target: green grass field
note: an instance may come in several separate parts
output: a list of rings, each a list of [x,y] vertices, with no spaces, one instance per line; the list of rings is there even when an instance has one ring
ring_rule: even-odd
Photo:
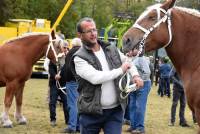
[[[26,84],[24,92],[23,105],[23,112],[28,121],[28,125],[17,125],[13,118],[13,114],[15,110],[15,100],[10,110],[10,117],[13,122],[14,127],[9,129],[0,127],[0,134],[58,134],[62,129],[66,127],[64,123],[64,118],[62,109],[58,104],[57,111],[57,126],[53,128],[49,123],[49,114],[48,105],[46,100],[47,94],[47,79],[30,79]],[[198,126],[192,123],[192,116],[190,111],[187,107],[186,112],[186,118],[188,122],[191,126],[190,128],[183,128],[178,125],[179,121],[178,118],[176,122],[175,127],[168,127],[168,123],[170,115],[171,99],[166,97],[162,98],[156,95],[157,87],[152,87],[148,101],[147,111],[146,118],[146,134],[196,134]],[[0,88],[0,110],[3,111],[3,103],[5,88]],[[129,134],[124,131],[129,127],[127,126],[123,126],[123,134]],[[178,113],[177,116],[178,117]]]

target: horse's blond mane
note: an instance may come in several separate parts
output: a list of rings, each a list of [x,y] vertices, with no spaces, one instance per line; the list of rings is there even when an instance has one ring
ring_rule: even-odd
[[[35,35],[49,35],[49,33],[38,33],[34,32],[36,33],[32,32],[34,33],[26,33],[20,36],[11,38],[11,39],[5,41],[4,44],[7,43],[9,43],[23,38]]]
[[[198,10],[184,7],[180,7],[176,6],[177,7],[173,7],[176,9],[183,12],[187,13],[191,15],[193,15],[197,17],[200,17],[200,12]]]

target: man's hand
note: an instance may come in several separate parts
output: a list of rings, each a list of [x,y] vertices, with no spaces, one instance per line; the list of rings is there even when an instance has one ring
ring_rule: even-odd
[[[142,79],[141,80],[140,76],[136,75],[137,76],[133,76],[133,83],[136,83],[137,88],[139,88],[143,87],[144,83]]]
[[[55,76],[55,80],[59,80],[61,78],[60,74],[56,74]]]
[[[127,62],[126,62],[122,64],[121,67],[124,73],[125,72],[131,67],[131,64]]]

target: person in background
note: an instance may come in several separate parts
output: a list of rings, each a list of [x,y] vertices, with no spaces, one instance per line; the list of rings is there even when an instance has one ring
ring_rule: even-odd
[[[154,79],[154,74],[155,76],[154,71],[154,60],[153,56],[146,57],[149,59],[149,65],[151,73],[150,75],[151,85],[153,85]]]
[[[157,86],[159,82],[159,76],[160,76],[159,72],[159,68],[161,61],[159,57],[156,57],[155,60],[154,68],[155,72],[155,86]]]
[[[156,66],[156,71],[155,69],[156,75],[156,79],[158,80],[156,80],[158,84],[158,88],[157,92],[159,96],[163,97],[164,93],[161,88],[161,86],[162,82],[161,84],[160,72],[159,67],[160,69],[161,64],[163,64],[163,62],[162,58],[159,58],[158,63]],[[157,85],[156,84],[156,86],[157,86]]]
[[[65,36],[64,35],[61,31],[62,30],[58,30],[58,32],[56,34],[63,40],[65,40]]]
[[[65,60],[65,64],[62,69],[64,71],[66,71],[67,72],[62,74],[66,74],[66,82],[67,100],[69,112],[69,117],[68,126],[62,131],[65,133],[73,133],[78,132],[80,131],[79,127],[78,112],[77,105],[78,93],[77,89],[78,87],[78,83],[77,83],[75,78],[71,70],[70,64],[71,60],[71,59],[73,55],[82,45],[81,39],[79,38],[74,38],[71,42],[71,43],[73,47],[71,48],[66,56]]]
[[[59,53],[57,57],[58,57],[58,62],[59,60],[58,65],[59,68],[56,68],[60,70],[63,65],[64,65],[65,61],[65,56],[68,52],[69,48],[68,50],[68,42],[63,40],[63,46],[61,47],[62,51],[62,53]],[[50,60],[46,57],[44,61],[44,64],[43,65],[46,72],[47,70],[48,74],[48,80],[50,76],[49,77],[49,66]],[[48,86],[47,100],[49,104],[50,90],[49,85]],[[60,80],[62,84],[65,83],[64,79],[63,78],[61,79]],[[59,74],[57,77],[61,78],[60,77]],[[64,38],[62,37],[61,37],[62,39]]]
[[[60,72],[61,68],[64,64],[63,57],[65,60],[65,56],[67,52],[67,48],[68,44],[67,42],[64,42],[62,48],[63,53],[59,54],[58,57],[58,66],[52,62],[50,60],[49,67],[49,78],[50,96],[49,104],[50,116],[50,122],[51,126],[56,126],[56,106],[58,97],[60,96],[61,100],[63,104],[63,108],[65,120],[66,125],[67,124],[69,116],[68,118],[67,98],[64,88],[63,90],[62,90],[58,88],[62,88],[66,84],[66,80],[64,80],[61,76]],[[62,87],[59,87],[60,86]]]
[[[174,126],[175,121],[176,117],[176,109],[178,102],[179,101],[180,101],[179,116],[179,125],[183,127],[189,127],[189,126],[186,121],[185,116],[185,112],[186,102],[184,90],[183,84],[178,74],[174,68],[172,68],[170,74],[171,78],[173,82],[173,96],[171,110],[171,118],[169,124],[169,126]]]
[[[143,86],[143,82],[139,75],[135,66],[131,66],[130,63],[125,62],[126,57],[120,53],[116,46],[99,40],[97,40],[97,32],[96,25],[93,19],[87,17],[81,19],[77,24],[77,34],[81,39],[83,44],[81,48],[73,55],[72,65],[75,64],[72,68],[79,85],[78,88],[79,93],[78,104],[78,109],[80,117],[80,130],[81,134],[99,134],[102,128],[105,134],[121,134],[122,128],[123,119],[123,115],[125,111],[127,100],[120,98],[120,90],[118,84],[121,75],[129,70],[133,77],[132,79],[139,89],[139,87]]]
[[[130,118],[131,126],[128,130],[128,132],[131,132],[131,134],[144,134],[145,132],[145,123],[144,125],[145,120],[145,116],[146,110],[147,100],[151,87],[151,81],[150,77],[151,73],[150,67],[150,63],[145,56],[140,55],[140,56],[134,58],[133,62],[136,67],[138,71],[140,76],[144,82],[144,86],[134,92],[131,92],[129,96],[129,114]],[[138,54],[139,50],[135,49],[133,49],[128,55],[135,56]]]
[[[168,59],[166,58],[163,59],[163,64],[161,64],[159,69],[160,75],[159,85],[160,84],[159,86],[161,87],[159,87],[161,91],[161,97],[163,97],[163,95],[169,96],[168,97],[169,99],[171,95],[170,88],[170,73],[171,67],[169,63],[168,64]]]
[[[46,72],[49,72],[49,63],[51,61],[46,57],[44,61],[44,62],[43,66]],[[49,99],[50,93],[50,88],[48,83],[47,92],[48,90],[47,94],[47,98],[46,99],[48,103],[49,104],[50,97]],[[49,73],[48,74],[47,78],[48,76],[48,81],[49,79]]]
[[[149,71],[150,68],[150,74],[151,86],[153,83],[153,79],[154,81],[153,77],[154,73],[153,75],[154,68],[153,70],[153,56],[148,56],[150,57],[141,56],[143,57],[138,57],[140,62],[143,62],[144,60],[144,67],[141,68],[145,68],[146,65],[147,67],[146,71]],[[131,125],[130,118],[130,109],[129,111],[130,107],[129,108],[130,104],[130,96],[132,95],[129,95],[128,98],[128,107],[127,105],[124,117],[124,124]],[[133,55],[134,56],[136,55],[138,51],[136,49]],[[136,66],[138,70],[140,69],[138,69],[141,64],[137,64],[139,65],[136,64]],[[130,128],[129,127],[128,132],[131,132],[132,130],[132,128]]]

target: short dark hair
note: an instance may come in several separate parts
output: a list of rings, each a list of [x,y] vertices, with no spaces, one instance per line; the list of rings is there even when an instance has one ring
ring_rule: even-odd
[[[81,25],[83,21],[92,22],[94,22],[95,23],[93,19],[88,17],[83,17],[85,18],[80,19],[77,24],[76,27],[77,32],[78,32],[82,33],[83,31]]]

